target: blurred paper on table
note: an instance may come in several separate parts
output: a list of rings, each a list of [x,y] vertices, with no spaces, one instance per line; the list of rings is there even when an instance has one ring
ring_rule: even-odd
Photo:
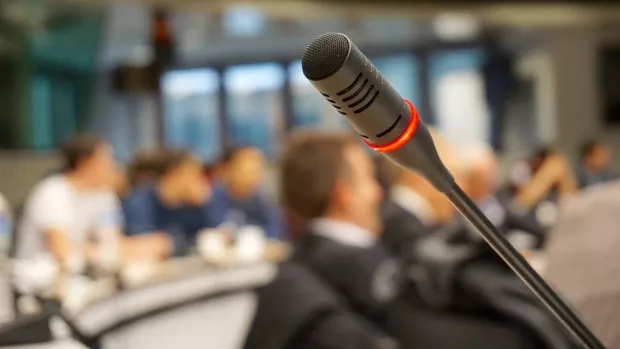
[[[257,226],[246,226],[239,230],[236,245],[238,262],[243,263],[253,263],[258,262],[263,259],[265,250],[266,239],[263,229]]]
[[[229,236],[223,231],[216,229],[205,229],[200,231],[197,240],[198,251],[202,258],[207,262],[219,265],[223,264],[227,264],[231,262],[229,243]]]
[[[121,279],[123,284],[127,287],[136,287],[144,284],[155,278],[158,273],[158,263],[154,262],[138,262],[134,263],[131,263],[127,265],[122,269],[121,274]]]

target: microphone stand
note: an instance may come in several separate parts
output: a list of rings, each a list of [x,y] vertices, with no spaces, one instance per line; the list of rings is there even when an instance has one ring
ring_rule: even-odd
[[[552,289],[500,232],[484,215],[477,206],[457,184],[453,184],[452,189],[445,194],[457,209],[476,229],[484,239],[507,264],[524,283],[528,286],[544,305],[575,338],[579,340],[585,349],[606,349],[597,338],[567,305]]]

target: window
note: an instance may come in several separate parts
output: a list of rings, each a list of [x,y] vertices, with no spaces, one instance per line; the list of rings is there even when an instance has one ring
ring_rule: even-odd
[[[438,126],[448,139],[458,144],[485,141],[490,142],[490,119],[485,97],[483,77],[480,71],[484,58],[484,51],[477,49],[462,50],[441,52],[431,55],[429,63],[429,78],[432,109],[435,115]]]
[[[45,149],[52,148],[54,144],[52,129],[52,112],[51,103],[52,95],[51,84],[48,78],[44,76],[39,75],[34,77],[32,84],[32,107],[33,147],[37,149]]]
[[[293,115],[293,128],[313,128],[336,129],[342,129],[348,125],[345,118],[341,115],[337,113],[331,104],[325,100],[306,78],[303,74],[301,66],[301,61],[296,61],[291,64],[289,68]]]
[[[166,73],[162,78],[162,83],[164,99],[164,140],[167,145],[177,147],[186,147],[207,162],[215,161],[221,153],[221,130],[218,105],[219,77],[217,71],[210,69],[191,69],[193,70],[174,71]]]
[[[395,56],[379,57],[371,60],[375,66],[383,76],[385,80],[389,82],[403,97],[409,100],[415,105],[419,105],[421,99],[420,92],[419,63],[416,57],[410,54],[404,54]]]
[[[226,11],[223,17],[223,25],[225,33],[226,33],[232,36],[236,36],[249,37],[256,36],[264,32],[267,25],[267,17],[257,9],[250,7],[238,6],[236,7],[232,7]]]
[[[75,83],[70,80],[47,74],[37,74],[32,81],[31,89],[32,101],[32,129],[33,147],[37,149],[47,149],[55,147],[72,136],[77,132],[77,120],[76,87]]]
[[[223,80],[226,91],[228,139],[233,144],[257,146],[270,156],[275,155],[278,148],[284,125],[284,116],[282,90],[285,83],[284,69],[278,64],[274,63],[261,63],[231,67],[224,72]]]

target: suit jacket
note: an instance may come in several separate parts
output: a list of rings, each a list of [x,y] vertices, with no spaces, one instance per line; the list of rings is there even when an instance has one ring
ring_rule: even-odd
[[[340,295],[342,300],[359,313],[379,323],[383,322],[387,305],[394,300],[401,290],[402,280],[400,265],[387,252],[380,244],[367,248],[345,245],[322,236],[309,232],[302,238],[297,247],[293,260],[306,266],[330,285]]]
[[[342,306],[332,289],[318,278],[307,268],[293,262],[288,262],[280,266],[279,274],[273,282],[258,290],[258,307],[252,327],[246,339],[244,348],[249,349],[398,349],[397,343],[366,320]]]
[[[410,282],[403,281],[406,270],[389,255],[382,245],[377,245],[367,248],[361,248],[341,244],[328,238],[310,233],[305,235],[298,246],[294,257],[295,261],[308,267],[319,277],[330,285],[351,308],[373,322],[375,326],[395,337],[403,348],[427,349],[425,348],[460,349],[480,348],[481,343],[487,343],[495,348],[533,348],[527,344],[530,337],[523,341],[518,339],[524,335],[513,324],[498,323],[474,316],[462,316],[441,310],[430,310],[424,305],[411,299],[407,286]],[[425,237],[417,248],[427,249],[429,262],[436,261],[430,257],[437,253],[442,254],[447,250],[437,250]],[[441,260],[437,263],[438,269],[428,268],[430,272],[440,272],[439,280],[455,280],[454,274],[445,273],[441,267],[445,262]],[[431,282],[426,289],[430,295],[435,290],[452,289],[451,283],[438,287]],[[433,301],[438,297],[429,296]],[[413,252],[414,257],[420,253]],[[448,262],[447,265],[456,265]]]

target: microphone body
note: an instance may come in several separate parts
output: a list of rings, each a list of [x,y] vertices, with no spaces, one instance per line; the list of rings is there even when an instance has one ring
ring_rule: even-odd
[[[402,98],[396,90],[392,87],[359,49],[343,34],[328,33],[322,36],[322,41],[328,44],[337,51],[326,53],[324,47],[308,48],[302,60],[302,68],[305,75],[313,85],[341,115],[345,116],[351,125],[371,148],[382,153],[396,163],[406,168],[420,173],[438,189],[445,193],[450,190],[454,182],[453,177],[440,160],[429,132],[420,118],[416,109],[410,102]]]
[[[438,155],[431,136],[412,104],[400,96],[369,61],[365,56],[345,35],[337,33],[327,33],[318,37],[309,44],[302,58],[302,71],[314,86],[334,107],[339,113],[346,117],[351,125],[360,135],[368,146],[387,157],[398,165],[419,173],[444,194],[458,210],[478,231],[485,240],[516,274],[525,283],[556,318],[585,348],[596,349],[604,349],[603,345],[575,314],[488,219],[455,182],[450,172],[446,169]]]

